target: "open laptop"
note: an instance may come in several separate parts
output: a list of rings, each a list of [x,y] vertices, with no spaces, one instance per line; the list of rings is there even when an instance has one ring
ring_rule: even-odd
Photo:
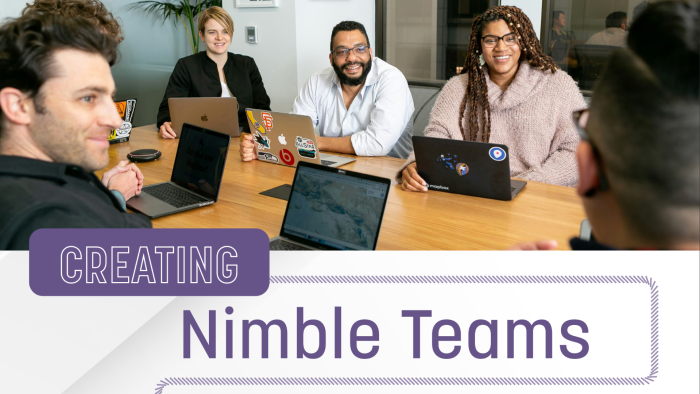
[[[226,134],[232,137],[236,138],[240,136],[241,130],[239,126],[238,111],[238,103],[236,98],[230,97],[190,97],[186,98],[169,98],[168,102],[172,126],[173,130],[176,134],[176,138],[180,138],[180,134],[184,123],[187,123],[204,128]]]
[[[270,240],[270,250],[375,250],[388,198],[391,181],[388,179],[305,162],[300,162],[297,168],[282,226],[279,236]]]
[[[333,167],[337,167],[347,164],[357,159],[321,153],[317,150],[317,142],[311,118],[307,116],[281,113],[254,109],[246,109],[246,115],[254,141],[258,160],[295,167],[298,163],[303,161]]]
[[[447,192],[507,201],[512,200],[526,185],[526,181],[511,180],[508,147],[504,145],[456,140],[414,136],[413,141],[418,172],[428,185],[428,189]]]
[[[154,218],[212,204],[217,201],[231,139],[228,135],[185,123],[183,126],[172,173],[170,181],[143,187],[140,195],[131,198],[127,203],[128,207],[149,217]]]

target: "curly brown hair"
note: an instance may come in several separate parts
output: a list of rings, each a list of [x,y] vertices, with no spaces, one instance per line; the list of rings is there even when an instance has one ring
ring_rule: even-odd
[[[481,127],[481,142],[489,142],[491,127],[491,111],[488,96],[488,90],[485,76],[480,62],[482,33],[487,24],[495,21],[502,20],[506,22],[512,32],[517,34],[518,44],[521,49],[520,62],[526,60],[533,66],[539,67],[543,72],[549,70],[553,73],[557,70],[557,66],[551,57],[544,54],[531,23],[529,19],[520,8],[509,6],[496,6],[489,9],[483,14],[477,17],[474,21],[464,67],[461,74],[468,74],[468,81],[467,90],[460,107],[460,130],[465,140],[476,141]],[[464,129],[464,112],[469,104],[468,131]]]
[[[82,17],[94,22],[99,27],[103,28],[105,33],[111,36],[119,43],[124,40],[120,24],[110,11],[106,8],[104,4],[97,0],[36,0],[32,5],[28,3],[22,12],[22,16],[35,13],[42,14],[52,14],[67,17]]]

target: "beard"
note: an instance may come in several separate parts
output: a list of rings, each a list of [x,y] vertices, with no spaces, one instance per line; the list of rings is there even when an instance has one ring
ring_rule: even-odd
[[[88,172],[94,172],[107,166],[109,159],[107,148],[101,149],[96,149],[88,146],[85,140],[89,132],[78,128],[72,124],[54,116],[51,111],[40,105],[37,109],[35,121],[29,129],[30,134],[36,145],[55,162],[75,165],[81,167]],[[105,131],[108,136],[109,131]]]
[[[351,63],[345,63],[342,67],[338,67],[334,61],[333,66],[334,70],[340,81],[343,85],[354,86],[358,86],[364,83],[369,72],[370,72],[372,65],[372,61],[371,57],[367,62],[362,62],[358,61]],[[356,78],[352,78],[347,76],[343,71],[348,67],[354,66],[356,65],[360,65],[363,71],[362,71],[361,75]]]

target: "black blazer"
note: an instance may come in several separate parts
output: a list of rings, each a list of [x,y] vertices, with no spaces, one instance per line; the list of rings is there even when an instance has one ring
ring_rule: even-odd
[[[167,98],[192,97],[222,97],[222,88],[216,63],[206,55],[206,50],[195,54],[178,60],[171,76],[158,112],[157,121],[158,129],[165,122],[171,121]],[[270,110],[270,99],[266,92],[261,76],[255,62],[251,57],[230,53],[223,69],[228,87],[234,97],[236,97],[239,105],[238,115],[239,119],[239,125],[243,127],[245,131],[249,131],[245,113],[245,108],[252,108]]]

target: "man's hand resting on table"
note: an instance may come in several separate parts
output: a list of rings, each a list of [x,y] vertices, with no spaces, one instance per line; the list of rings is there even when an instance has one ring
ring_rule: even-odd
[[[240,147],[239,153],[240,151],[241,160],[245,162],[250,161],[258,159],[255,154],[253,136],[249,133],[241,133],[239,141]]]
[[[126,160],[120,162],[118,165],[104,173],[102,177],[102,184],[110,190],[117,190],[122,194],[125,200],[129,200],[133,196],[140,194],[143,184],[143,175],[139,168],[136,165]]]

